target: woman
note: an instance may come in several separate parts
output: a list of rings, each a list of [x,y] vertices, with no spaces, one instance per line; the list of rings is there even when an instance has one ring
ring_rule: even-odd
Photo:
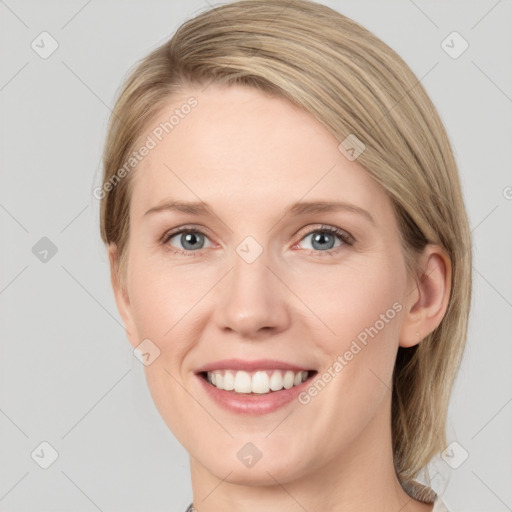
[[[190,455],[193,511],[276,510],[441,511],[447,508],[433,490],[415,481],[435,454],[446,448],[445,425],[449,395],[465,344],[471,289],[471,245],[469,227],[452,150],[439,116],[421,84],[399,56],[366,29],[327,7],[303,0],[244,0],[206,11],[181,26],[172,39],[145,57],[126,82],[114,109],[105,146],[100,229],[109,252],[115,297],[129,340],[144,364],[149,389],[164,421]]]

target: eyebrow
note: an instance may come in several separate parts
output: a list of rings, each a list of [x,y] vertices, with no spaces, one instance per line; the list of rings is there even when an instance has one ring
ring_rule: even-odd
[[[370,213],[364,209],[350,203],[329,201],[307,201],[305,202],[297,202],[290,205],[285,211],[284,216],[289,215],[296,216],[309,214],[342,211],[346,211],[358,214],[364,217],[373,224],[377,224]],[[190,202],[178,200],[169,200],[148,210],[143,216],[164,211],[175,211],[188,214],[206,216],[213,215],[213,211],[207,203],[199,201],[194,201]]]

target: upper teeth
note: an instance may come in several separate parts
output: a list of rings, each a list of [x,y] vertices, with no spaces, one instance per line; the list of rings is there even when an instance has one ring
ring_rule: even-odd
[[[275,370],[262,370],[251,373],[245,371],[225,370],[216,370],[212,372],[207,372],[207,380],[217,388],[223,390],[234,391],[238,393],[255,393],[262,394],[267,393],[271,390],[278,391],[284,388],[287,389],[300,384],[306,380],[308,376],[308,371],[299,371],[299,372]]]

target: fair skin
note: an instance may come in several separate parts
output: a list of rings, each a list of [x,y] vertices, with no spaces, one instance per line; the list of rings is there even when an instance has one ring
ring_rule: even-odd
[[[432,506],[412,499],[402,490],[394,473],[390,423],[392,373],[398,348],[415,345],[439,324],[448,306],[450,262],[441,249],[430,244],[421,257],[422,280],[413,279],[406,270],[397,224],[388,196],[356,161],[349,161],[338,149],[339,142],[314,118],[280,98],[268,96],[252,88],[210,86],[203,91],[196,87],[170,99],[141,139],[193,94],[199,104],[139,165],[134,174],[126,280],[117,280],[115,246],[110,246],[111,276],[117,303],[133,348],[148,338],[160,348],[160,356],[145,368],[148,385],[161,416],[190,455],[194,506],[199,512],[236,511],[301,511],[305,510],[415,512],[432,510]],[[228,411],[206,393],[196,370],[207,363],[228,358],[279,359],[323,374],[365,328],[373,325],[395,302],[403,307],[307,405],[295,400],[271,412],[259,415]],[[335,201],[353,204],[367,214],[347,209],[284,215],[288,206],[299,201]],[[170,200],[201,201],[209,205],[213,214],[186,213],[169,210],[144,213]],[[264,251],[251,264],[241,257],[236,247],[250,235]],[[263,455],[252,468],[242,464],[236,453],[250,441]],[[188,247],[180,234],[163,242],[164,233],[186,225],[202,232]],[[328,225],[345,231],[355,240],[352,244],[319,229]],[[328,244],[315,243],[323,232]]]

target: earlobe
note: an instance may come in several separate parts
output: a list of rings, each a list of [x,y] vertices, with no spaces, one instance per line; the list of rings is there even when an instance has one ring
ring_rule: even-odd
[[[416,345],[436,328],[441,322],[446,312],[449,302],[451,287],[451,264],[450,259],[445,250],[438,246],[430,244],[426,248],[421,257],[420,266],[422,273],[416,280],[408,294],[408,299],[398,345],[402,347],[410,347]]]
[[[110,267],[111,283],[117,307],[124,324],[127,337],[129,339],[130,343],[134,347],[138,345],[135,326],[132,318],[130,301],[129,298],[125,283],[122,281],[119,269],[119,260],[116,246],[114,244],[110,244],[108,248]]]

